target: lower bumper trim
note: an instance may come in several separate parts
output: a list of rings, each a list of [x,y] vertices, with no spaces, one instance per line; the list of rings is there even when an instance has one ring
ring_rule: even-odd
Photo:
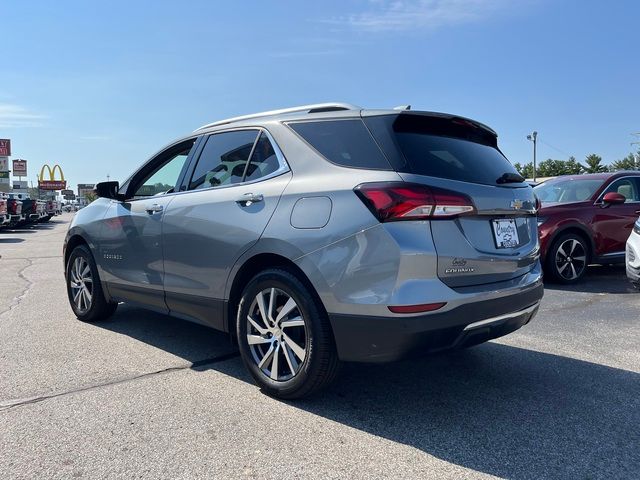
[[[533,313],[537,309],[539,308],[540,302],[539,302],[523,310],[512,313],[501,315],[496,317],[490,318],[472,323],[464,327],[463,331],[467,331],[475,329],[481,327],[499,323],[505,321],[521,316]]]

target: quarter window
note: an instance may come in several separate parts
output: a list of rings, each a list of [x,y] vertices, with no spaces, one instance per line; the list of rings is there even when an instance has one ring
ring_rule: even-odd
[[[262,132],[258,140],[247,169],[245,181],[253,181],[271,174],[275,172],[279,169],[279,162],[273,146],[264,132]]]
[[[242,181],[247,163],[258,134],[257,130],[244,130],[220,133],[212,135],[208,138],[197,163],[188,190],[208,188],[238,183]]]

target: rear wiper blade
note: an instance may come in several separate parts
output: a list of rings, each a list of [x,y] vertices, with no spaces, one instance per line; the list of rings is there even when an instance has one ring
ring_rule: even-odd
[[[525,181],[525,178],[520,175],[516,173],[511,172],[507,172],[500,176],[496,181],[496,183],[500,184],[509,183],[520,183]]]

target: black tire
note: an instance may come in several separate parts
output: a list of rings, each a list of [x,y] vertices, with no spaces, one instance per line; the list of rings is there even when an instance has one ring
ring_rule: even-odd
[[[274,268],[259,273],[251,280],[244,290],[239,304],[236,327],[239,348],[244,364],[262,391],[272,396],[284,399],[293,399],[306,397],[329,385],[336,378],[340,365],[328,317],[317,295],[291,272],[280,268]],[[274,296],[273,306],[274,316],[267,312],[268,321],[263,321],[257,298],[261,293],[268,292],[269,300]],[[296,306],[280,320],[270,324],[271,319],[277,320],[277,314],[282,313],[291,298]],[[246,319],[249,315],[265,333],[261,333]],[[261,343],[249,345],[248,334]],[[258,365],[260,358],[268,362],[262,368]],[[268,353],[275,346],[274,352],[268,361]],[[298,352],[304,351],[304,357],[301,361]],[[274,374],[274,358],[275,354],[275,379],[272,378]],[[303,325],[293,325],[302,321]],[[264,307],[270,308],[265,302]]]
[[[553,243],[551,248],[548,252],[545,264],[545,270],[552,280],[558,283],[565,284],[573,284],[578,282],[583,278],[586,273],[590,258],[591,252],[588,244],[582,236],[572,233],[567,233],[558,237]]]
[[[84,245],[78,245],[71,253],[68,260],[66,268],[66,281],[68,297],[72,310],[78,319],[84,322],[92,323],[107,319],[116,311],[118,303],[112,302],[108,302],[105,297],[94,259],[88,247]],[[86,289],[90,296],[90,300],[87,308],[82,306],[88,304],[80,299],[80,306],[74,298],[79,289],[79,283],[74,283],[73,279],[77,278],[77,274],[72,271],[76,265],[86,265],[90,272],[91,281],[81,282],[86,285]],[[80,293],[80,297],[85,294]],[[87,275],[82,278],[88,278]],[[88,298],[84,296],[83,299]]]

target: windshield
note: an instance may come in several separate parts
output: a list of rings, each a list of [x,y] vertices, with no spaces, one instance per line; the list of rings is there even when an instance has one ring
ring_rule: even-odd
[[[603,183],[604,179],[597,179],[587,178],[583,179],[567,178],[568,179],[553,180],[534,187],[534,191],[537,197],[543,202],[564,203],[584,201],[589,200]]]

